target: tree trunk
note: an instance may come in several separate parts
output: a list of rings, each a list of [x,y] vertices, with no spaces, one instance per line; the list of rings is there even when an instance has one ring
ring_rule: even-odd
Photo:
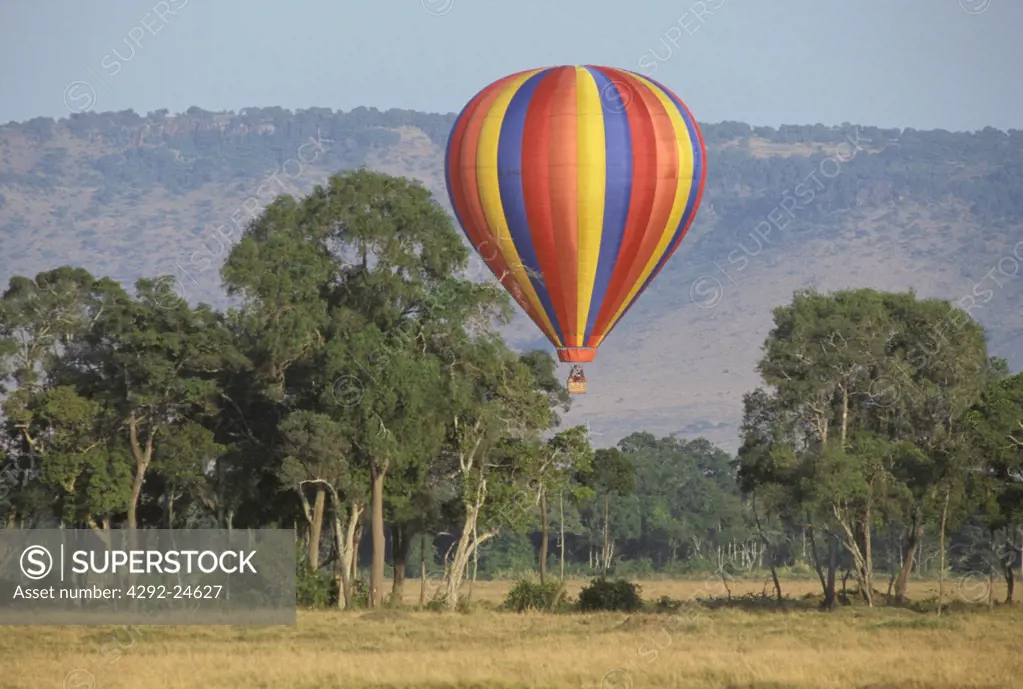
[[[825,609],[832,610],[837,607],[836,586],[836,573],[838,562],[838,550],[836,539],[829,534],[827,539],[828,547],[828,563],[823,606]]]
[[[1010,560],[1006,565],[1004,572],[1004,576],[1007,587],[1007,592],[1005,600],[1006,605],[1013,602],[1014,589],[1015,573],[1014,563]]]
[[[130,446],[135,463],[135,472],[133,477],[132,486],[127,512],[127,528],[133,531],[137,529],[137,508],[146,472],[151,461],[153,449],[154,433],[150,428],[145,445],[140,444],[138,436],[138,421],[133,415],[129,421],[129,434]]]
[[[169,529],[173,529],[173,525],[174,517],[173,508],[175,496],[172,488],[168,488],[164,497],[164,513],[166,528]]]
[[[356,530],[361,518],[363,507],[354,503],[350,505],[347,517],[347,524],[343,530],[344,519],[341,515],[343,506],[336,491],[331,488],[335,525],[335,534],[338,563],[339,588],[338,607],[342,609],[351,609],[353,605],[353,564],[356,545]]]
[[[308,546],[309,564],[313,571],[317,571],[320,566],[320,546],[325,508],[326,500],[326,492],[325,487],[321,484],[316,484],[315,489],[315,498],[312,513],[312,518],[309,529],[309,544]]]
[[[827,596],[827,585],[823,565],[818,553],[816,538],[816,533],[814,527],[810,524],[809,529],[810,542],[811,548],[810,552],[813,566],[818,576],[822,589],[823,595]]]
[[[840,436],[841,448],[845,450],[847,436],[849,400],[848,392],[843,386],[842,393],[841,420],[840,421]]]
[[[477,530],[479,514],[486,498],[486,479],[480,477],[477,484],[475,496],[471,499],[463,498],[463,504],[465,508],[465,515],[459,539],[452,547],[456,552],[450,561],[446,554],[445,559],[445,603],[450,610],[456,609],[460,600],[459,593],[463,581],[466,575],[470,559],[482,543],[496,535],[497,531],[492,530],[480,535]]]
[[[353,584],[358,578],[358,561],[362,538],[364,530],[364,520],[360,520],[356,526],[354,534],[353,546],[352,567],[351,574]]]
[[[833,509],[836,520],[841,527],[844,534],[842,544],[853,559],[861,595],[868,606],[872,606],[872,593],[870,572],[860,544],[863,528],[862,524],[851,523],[843,517],[843,513],[837,505]],[[870,514],[868,509],[864,514]]]
[[[756,507],[756,494],[754,490],[751,496],[751,505],[758,533],[765,550],[770,549],[768,556],[768,560],[775,589],[777,602],[780,604],[783,600],[782,592],[776,569],[774,548],[763,531]]]
[[[370,585],[370,608],[376,608],[381,604],[385,565],[385,541],[383,511],[383,485],[387,468],[386,464],[382,466],[374,466],[372,473],[372,502],[371,525],[372,551]]]
[[[469,511],[463,524],[462,533],[455,547],[455,553],[450,562],[446,562],[446,603],[449,609],[453,610],[457,608],[460,599],[459,591],[467,573],[470,560],[481,544],[493,536],[496,532],[487,532],[481,536],[477,535],[476,526],[480,507],[476,506]]]
[[[871,525],[873,520],[873,508],[872,501],[868,499],[863,509],[862,518],[856,526],[856,534],[850,533],[851,543],[854,547],[850,552],[853,557],[857,572],[857,577],[860,587],[860,593],[869,608],[873,606],[873,574]],[[869,489],[873,491],[872,484]]]
[[[403,597],[403,589],[406,573],[407,560],[410,544],[410,540],[407,525],[392,525],[392,555],[393,567],[392,604],[399,607],[402,603]]]
[[[602,576],[606,576],[609,563],[609,496],[605,495],[604,506],[603,541],[601,569]]]
[[[539,505],[541,520],[541,534],[539,558],[539,565],[540,583],[543,584],[546,578],[549,538],[549,525],[546,492],[541,489]]]
[[[426,534],[425,531],[421,534],[420,551],[420,591],[419,604],[421,608],[426,606],[427,573],[427,569],[425,556],[426,544]]]
[[[901,605],[907,601],[907,591],[910,574],[914,565],[916,553],[923,537],[924,527],[923,523],[917,523],[917,519],[914,515],[914,523],[913,527],[910,531],[910,539],[904,551],[903,559],[901,568],[895,582],[895,603]]]
[[[564,514],[563,493],[559,493],[559,504],[560,516],[559,520],[560,524],[560,575],[559,579],[563,584],[565,577],[565,531]]]
[[[937,610],[937,615],[941,616],[944,600],[944,583],[946,560],[945,535],[946,529],[948,508],[950,493],[950,489],[947,489],[939,526],[939,592]]]

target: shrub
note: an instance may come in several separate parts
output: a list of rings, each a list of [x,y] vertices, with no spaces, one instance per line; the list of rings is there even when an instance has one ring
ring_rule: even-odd
[[[642,606],[641,591],[640,587],[622,578],[612,581],[602,578],[596,578],[580,592],[579,604],[581,611],[624,611],[629,612],[637,610]]]
[[[338,588],[336,580],[328,572],[321,570],[313,570],[306,559],[300,553],[297,565],[296,590],[296,602],[299,607],[308,608],[324,608],[336,606],[338,598]]]
[[[680,610],[683,604],[683,601],[664,595],[659,598],[655,605],[655,610],[662,612],[674,612]]]
[[[505,609],[520,613],[530,610],[548,611],[554,608],[559,601],[560,584],[556,582],[548,582],[543,584],[527,580],[519,580],[509,592],[503,605]]]

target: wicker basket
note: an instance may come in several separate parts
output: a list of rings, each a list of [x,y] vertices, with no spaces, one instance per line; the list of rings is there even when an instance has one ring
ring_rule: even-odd
[[[568,392],[571,394],[586,394],[586,381],[573,381],[569,380],[568,383]]]

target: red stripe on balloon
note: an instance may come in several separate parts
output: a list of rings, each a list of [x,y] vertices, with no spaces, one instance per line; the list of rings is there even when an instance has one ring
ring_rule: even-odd
[[[662,236],[673,206],[677,186],[678,152],[674,130],[668,115],[659,99],[634,77],[624,72],[615,72],[606,74],[628,91],[627,111],[633,150],[633,191],[623,242],[615,269],[591,335],[591,343],[600,338],[621,307],[652,256]]]
[[[566,338],[570,299],[566,293],[565,282],[557,248],[550,181],[553,97],[565,68],[558,68],[545,75],[537,85],[529,103],[524,125],[522,147],[522,180],[524,203],[531,237],[545,286],[555,313],[550,315],[556,318]]]

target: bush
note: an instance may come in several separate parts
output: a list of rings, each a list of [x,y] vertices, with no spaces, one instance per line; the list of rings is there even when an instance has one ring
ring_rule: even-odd
[[[641,591],[640,587],[622,578],[612,581],[602,578],[596,578],[580,592],[579,604],[581,611],[624,611],[629,612],[637,610],[642,606]]]
[[[520,613],[530,610],[546,611],[554,609],[561,600],[559,593],[561,587],[558,582],[548,582],[543,584],[527,580],[519,580],[509,592],[503,605],[505,609]]]
[[[680,610],[683,604],[683,601],[664,595],[659,598],[655,605],[655,609],[660,612],[674,612]]]
[[[308,608],[324,608],[336,606],[339,593],[337,583],[333,576],[323,570],[313,570],[306,559],[299,554],[296,576],[296,602],[299,607]]]

